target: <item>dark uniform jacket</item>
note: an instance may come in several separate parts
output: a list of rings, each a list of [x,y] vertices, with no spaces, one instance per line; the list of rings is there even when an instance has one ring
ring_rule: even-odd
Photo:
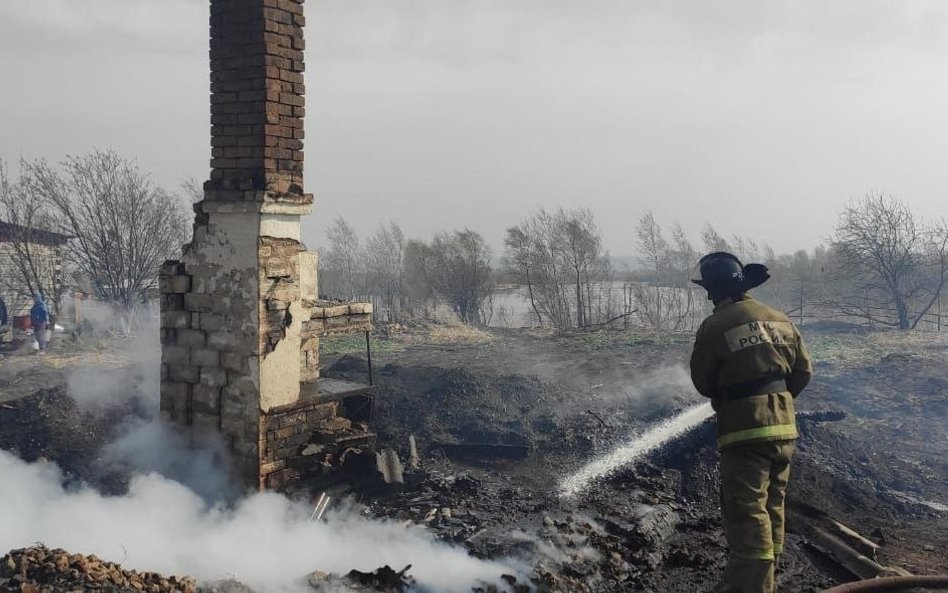
[[[704,320],[698,330],[690,364],[693,383],[701,394],[712,399],[712,405],[717,413],[718,441],[719,450],[742,443],[793,439],[797,437],[793,400],[806,386],[812,374],[811,361],[798,330],[785,315],[745,295],[741,300],[727,302],[715,308],[713,314]]]

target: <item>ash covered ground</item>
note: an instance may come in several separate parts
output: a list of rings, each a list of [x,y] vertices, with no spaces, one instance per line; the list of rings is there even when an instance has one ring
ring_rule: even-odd
[[[691,388],[685,368],[692,338],[636,332],[551,333],[526,330],[459,331],[431,328],[381,333],[375,338],[374,377],[380,391],[376,421],[380,446],[395,449],[407,467],[405,485],[334,492],[334,503],[365,519],[386,519],[389,527],[453,544],[475,560],[503,561],[512,576],[483,583],[482,589],[577,591],[708,591],[720,575],[725,553],[717,502],[717,455],[713,446],[713,421],[709,421],[569,498],[559,496],[560,483],[588,462],[629,441],[655,423],[703,401]],[[948,463],[943,454],[948,435],[948,338],[935,333],[867,333],[843,327],[803,328],[817,363],[815,380],[798,401],[800,434],[789,494],[788,549],[777,576],[782,591],[817,591],[851,577],[808,537],[808,527],[834,518],[881,544],[878,562],[921,574],[948,572]],[[115,463],[115,443],[129,434],[129,419],[149,416],[149,368],[82,345],[61,344],[46,358],[10,355],[0,363],[0,447],[27,461],[59,465],[67,489],[88,483],[101,494],[120,495],[137,488],[130,463]],[[366,358],[357,344],[342,340],[324,344],[324,375],[367,382]],[[306,586],[397,590],[405,580],[397,575],[343,578],[310,576]],[[344,573],[345,553],[330,561],[314,550],[307,570]],[[95,399],[81,374],[95,368],[99,390],[136,396]],[[180,572],[164,561],[147,566],[147,558],[138,561],[135,569]],[[51,548],[67,547],[71,553],[91,553],[60,541],[42,541]],[[421,458],[416,469],[409,465],[411,435]],[[177,478],[181,465],[147,467]],[[369,569],[353,551],[350,568]],[[416,555],[435,553],[419,546]],[[122,554],[104,560],[123,562]]]

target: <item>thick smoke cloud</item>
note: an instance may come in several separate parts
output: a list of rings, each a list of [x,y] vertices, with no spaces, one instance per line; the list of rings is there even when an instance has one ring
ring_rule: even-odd
[[[422,532],[391,523],[369,520],[351,511],[330,512],[326,523],[309,522],[310,509],[275,493],[254,494],[231,507],[209,506],[196,494],[181,484],[154,474],[135,476],[125,497],[108,497],[88,488],[64,489],[58,468],[50,464],[28,464],[8,453],[0,451],[0,504],[5,516],[0,525],[0,549],[5,550],[40,543],[82,553],[93,553],[110,561],[117,561],[130,568],[189,575],[205,581],[234,578],[259,591],[306,591],[302,577],[315,570],[345,573],[352,569],[372,570],[384,564],[400,568],[409,564],[420,585],[430,591],[467,591],[481,579],[496,581],[502,573],[516,570],[510,566],[474,559],[461,550],[441,544]]]

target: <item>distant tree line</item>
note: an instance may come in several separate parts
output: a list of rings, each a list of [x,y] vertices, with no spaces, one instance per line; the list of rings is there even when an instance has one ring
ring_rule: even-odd
[[[778,256],[769,245],[741,235],[724,236],[709,222],[695,245],[678,224],[664,226],[648,211],[634,224],[639,264],[626,270],[615,268],[592,213],[587,208],[534,211],[505,231],[503,250],[497,258],[481,234],[469,228],[438,232],[429,239],[407,238],[397,222],[382,224],[372,234],[361,238],[344,218],[337,218],[327,231],[328,246],[321,251],[320,290],[325,297],[372,300],[382,321],[403,321],[447,309],[466,324],[487,325],[504,309],[495,305],[498,296],[512,285],[527,304],[529,323],[565,328],[591,328],[621,322],[672,331],[692,329],[711,309],[702,290],[689,283],[702,253],[724,250],[770,267],[772,280],[754,291],[759,297],[799,317],[843,317],[876,326],[909,329],[924,326],[936,312],[939,319],[948,273],[948,226],[944,221],[927,219],[893,196],[873,192],[848,204],[841,213],[833,236],[827,245]],[[43,293],[55,306],[60,296],[49,272],[50,260],[31,233],[53,232],[70,237],[62,256],[73,285],[82,287],[129,317],[156,289],[158,268],[164,260],[177,257],[189,234],[187,204],[202,197],[198,185],[188,181],[175,193],[158,186],[135,162],[108,150],[96,150],[53,165],[42,159],[22,160],[16,177],[0,162],[0,220],[11,224],[7,239],[15,261],[4,267],[0,283]]]
[[[756,296],[803,318],[809,309],[810,316],[860,320],[871,326],[914,329],[940,309],[948,274],[948,228],[944,221],[930,220],[914,212],[903,202],[889,195],[873,193],[851,202],[843,209],[829,245],[778,256],[771,247],[738,235],[726,239],[709,223],[702,232],[702,246],[705,252],[730,251],[746,262],[765,263],[770,269],[773,279],[754,291]],[[644,267],[633,274],[638,318],[646,325],[657,328],[678,329],[687,326],[697,306],[701,318],[707,311],[703,290],[687,289],[699,255],[676,224],[668,232],[661,228],[649,211],[639,219],[638,244]]]
[[[863,322],[872,326],[914,329],[939,312],[948,276],[948,227],[942,222],[929,220],[911,211],[904,203],[888,195],[870,194],[845,206],[829,245],[778,255],[769,245],[742,235],[725,236],[708,222],[695,245],[678,223],[663,227],[651,212],[644,212],[635,226],[638,265],[621,271],[613,266],[591,211],[584,209],[537,210],[506,230],[502,255],[494,266],[491,251],[480,234],[469,229],[438,234],[431,240],[406,239],[398,225],[390,222],[362,241],[346,221],[338,218],[328,232],[329,248],[323,252],[321,286],[327,296],[373,299],[386,319],[401,320],[434,313],[439,304],[454,312],[464,323],[489,324],[498,290],[513,284],[528,305],[528,323],[565,328],[591,328],[617,322],[670,331],[691,330],[712,310],[704,291],[691,283],[700,256],[711,251],[730,251],[746,262],[767,264],[773,278],[753,293],[801,320],[829,318]]]
[[[328,248],[321,251],[319,292],[326,298],[362,299],[371,300],[377,311],[376,316],[388,321],[401,322],[416,316],[432,314],[438,303],[443,303],[463,322],[475,325],[487,325],[493,312],[491,302],[495,280],[491,250],[481,235],[469,229],[437,233],[432,240],[407,239],[399,225],[393,221],[382,225],[363,241],[345,219],[337,218],[327,232]]]
[[[404,321],[413,317],[434,315],[441,305],[463,322],[478,325],[488,325],[495,314],[494,301],[499,283],[512,283],[524,289],[534,323],[566,328],[591,326],[603,323],[616,314],[619,303],[612,289],[614,278],[613,269],[591,212],[585,209],[571,210],[559,209],[555,211],[538,210],[507,230],[502,257],[495,263],[492,251],[482,236],[471,228],[437,233],[431,240],[407,239],[397,223],[384,224],[366,238],[361,238],[345,219],[338,217],[327,231],[328,246],[321,250],[320,293],[327,298],[369,299],[376,305],[377,317],[392,321]]]

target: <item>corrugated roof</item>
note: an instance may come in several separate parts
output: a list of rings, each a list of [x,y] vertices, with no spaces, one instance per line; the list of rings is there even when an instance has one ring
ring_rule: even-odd
[[[71,238],[69,236],[45,230],[35,229],[0,221],[0,242],[12,242],[15,236],[29,237],[30,242],[40,244],[57,246],[62,245]]]

